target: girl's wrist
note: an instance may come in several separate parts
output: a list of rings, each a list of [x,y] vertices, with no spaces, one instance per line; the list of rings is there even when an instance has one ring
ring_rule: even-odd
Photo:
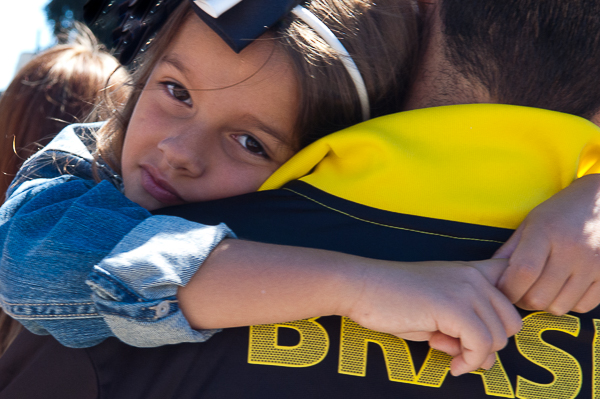
[[[338,280],[338,289],[336,296],[334,314],[351,318],[355,318],[356,309],[361,308],[360,304],[368,294],[368,291],[378,284],[378,279],[382,274],[377,272],[383,267],[390,267],[389,262],[352,256],[343,267]]]

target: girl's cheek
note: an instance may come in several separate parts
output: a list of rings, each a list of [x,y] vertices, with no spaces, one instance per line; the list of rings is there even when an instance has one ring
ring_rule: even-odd
[[[159,125],[167,124],[171,115],[167,111],[165,106],[160,101],[152,99],[154,100],[146,101],[140,110],[138,117],[140,123],[144,124],[149,130],[151,130]]]

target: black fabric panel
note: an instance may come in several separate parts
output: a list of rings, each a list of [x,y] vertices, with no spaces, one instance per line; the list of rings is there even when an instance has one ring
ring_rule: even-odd
[[[409,261],[430,260],[472,260],[489,258],[494,252],[511,234],[511,230],[394,213],[375,209],[347,201],[321,191],[303,182],[295,181],[286,185],[283,189],[259,192],[198,204],[188,204],[177,207],[160,209],[157,214],[180,216],[187,219],[207,224],[217,224],[224,221],[240,238],[264,242],[334,250],[372,258]]]
[[[300,0],[281,0],[277,1],[269,0],[246,0],[236,5],[216,19],[211,17],[196,5],[192,2],[192,7],[196,14],[213,30],[237,53],[238,53],[282,19],[291,11],[293,7],[300,3]]]

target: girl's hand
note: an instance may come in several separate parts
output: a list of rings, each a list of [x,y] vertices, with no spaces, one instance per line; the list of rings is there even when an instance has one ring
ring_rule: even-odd
[[[600,302],[600,174],[583,176],[554,196],[534,209],[512,236],[497,252],[493,257],[500,258],[509,258],[509,266],[500,279],[498,287],[511,301],[521,308],[531,310],[544,310],[559,316],[569,311],[587,312],[595,308]]]
[[[188,283],[178,291],[179,305],[191,326],[196,329],[210,329],[276,323],[327,315],[347,316],[367,328],[412,340],[428,340],[431,346],[454,356],[450,372],[457,375],[483,367],[491,367],[495,360],[494,352],[504,347],[508,337],[518,332],[521,326],[521,318],[513,305],[494,285],[506,266],[506,260],[498,259],[476,262],[395,262],[371,259],[324,250],[268,244],[226,238],[211,253]]]
[[[360,291],[355,292],[349,309],[342,309],[339,314],[346,315],[365,327],[377,331],[386,332],[408,340],[428,340],[431,347],[455,356],[451,364],[451,374],[458,375],[478,369],[491,367],[495,361],[495,353],[506,345],[508,337],[517,333],[521,327],[521,318],[512,303],[493,286],[506,267],[506,260],[495,259],[481,262],[436,262],[400,263],[388,262],[385,266],[380,262],[365,268]]]

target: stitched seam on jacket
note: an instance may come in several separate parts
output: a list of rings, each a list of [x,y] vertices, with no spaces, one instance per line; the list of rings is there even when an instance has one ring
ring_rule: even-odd
[[[19,320],[42,319],[47,318],[45,319],[52,318],[70,318],[77,317],[81,318],[84,317],[88,318],[97,317],[101,317],[99,313],[71,314],[47,315],[29,315],[13,313],[8,309],[3,309],[5,313],[14,318]]]
[[[289,188],[282,188],[285,190],[289,191],[305,198],[321,206],[349,217],[360,221],[383,227],[412,232],[429,235],[460,240],[464,240],[495,243],[503,244],[505,242],[494,240],[473,238],[471,237],[462,237],[443,234],[436,233],[401,227],[383,224],[365,219],[360,218],[322,203],[306,195]]]
[[[65,303],[14,303],[3,301],[5,304],[13,306],[67,306],[75,306],[88,305],[92,305],[95,303],[93,302],[87,302]]]
[[[16,306],[25,307],[50,306],[85,306],[94,305],[94,302],[62,303],[15,303],[3,301],[0,301],[5,305],[3,309],[5,313],[12,317],[24,320],[44,318],[55,318],[62,317],[60,318],[83,317],[101,317],[98,312],[78,314],[58,314],[54,315],[50,314],[26,314],[13,312],[9,307],[18,307]]]

